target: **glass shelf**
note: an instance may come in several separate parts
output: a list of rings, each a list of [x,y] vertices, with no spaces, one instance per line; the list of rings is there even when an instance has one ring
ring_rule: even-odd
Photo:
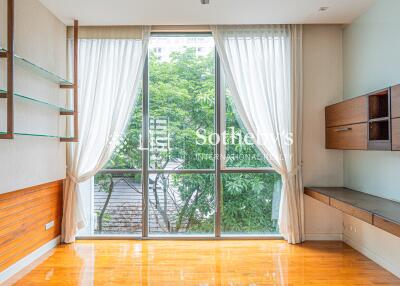
[[[14,57],[16,61],[17,62],[31,70],[37,73],[41,76],[55,83],[62,85],[74,85],[71,82],[59,76],[54,73],[47,70],[33,63],[28,60],[21,57],[15,54],[14,53]],[[7,52],[7,50],[0,47],[0,52]]]
[[[19,98],[24,100],[33,102],[34,103],[41,104],[50,108],[51,108],[61,111],[59,112],[64,112],[73,113],[73,111],[72,109],[68,109],[64,107],[53,104],[40,100],[25,96],[22,95],[17,93],[14,93],[14,97]],[[7,91],[3,89],[0,89],[0,93],[7,93]]]
[[[72,139],[72,137],[67,137],[55,135],[43,134],[28,133],[20,132],[15,132],[13,133],[14,135],[27,136],[40,137],[49,138],[66,139]],[[8,133],[6,132],[0,132],[0,135],[4,135]]]

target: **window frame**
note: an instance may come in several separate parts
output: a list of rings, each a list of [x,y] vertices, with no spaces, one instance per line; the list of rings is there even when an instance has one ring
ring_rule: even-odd
[[[149,105],[149,47],[144,65],[142,87],[143,92],[142,97],[142,159],[142,169],[102,169],[97,173],[122,174],[142,174],[142,230],[141,237],[135,234],[129,235],[106,235],[78,236],[77,240],[90,238],[101,239],[119,239],[123,238],[132,239],[179,239],[177,240],[203,239],[282,239],[281,234],[241,234],[229,235],[222,234],[221,228],[222,206],[223,202],[222,189],[222,174],[243,173],[277,173],[274,169],[269,167],[265,168],[247,168],[225,167],[225,160],[221,160],[221,154],[225,154],[225,150],[224,145],[220,142],[215,145],[214,156],[214,168],[206,169],[151,169],[149,165],[149,144],[150,140],[149,127],[150,122]],[[214,174],[215,182],[214,190],[215,198],[214,231],[214,235],[189,235],[185,234],[173,235],[154,235],[149,232],[149,175],[158,173],[175,174]],[[221,66],[221,60],[215,47],[215,77],[214,128],[216,133],[220,136],[225,131],[226,119],[226,110],[225,85],[223,84],[223,72]],[[212,35],[212,32],[167,32],[152,32],[150,36],[189,36]]]

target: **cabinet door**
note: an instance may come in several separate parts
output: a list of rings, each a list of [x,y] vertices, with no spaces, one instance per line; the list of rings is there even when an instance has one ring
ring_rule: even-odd
[[[392,114],[392,118],[396,118],[400,117],[400,85],[395,86],[391,87],[391,104]]]
[[[362,96],[349,100],[348,100],[326,107],[325,112],[326,127],[331,127],[347,125],[366,122],[368,121],[368,96]]]
[[[326,148],[329,149],[354,150],[367,150],[367,123],[356,124],[343,126],[339,127],[332,127],[326,128]]]
[[[397,119],[392,119],[392,150],[396,151],[400,151],[400,118],[395,118]]]

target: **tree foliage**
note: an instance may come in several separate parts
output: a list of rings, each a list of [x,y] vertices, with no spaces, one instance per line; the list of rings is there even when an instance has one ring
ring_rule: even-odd
[[[166,120],[167,127],[164,133],[153,128],[150,134],[150,168],[161,169],[170,167],[182,169],[214,169],[214,144],[200,144],[196,132],[200,131],[207,136],[215,132],[215,57],[213,52],[206,56],[198,56],[195,49],[188,48],[181,52],[171,53],[170,61],[161,61],[155,54],[150,55],[149,101],[150,119],[159,119]],[[154,219],[164,232],[193,232],[212,233],[214,229],[215,195],[215,180],[213,174],[167,174],[159,173],[150,176],[149,184],[150,208],[150,219]],[[272,202],[274,186],[279,179],[278,174],[261,174],[240,173],[236,174],[223,174],[222,180],[223,190],[223,202],[222,227],[224,232],[276,232],[276,226],[272,218]],[[128,128],[107,168],[141,169],[140,139],[142,122],[141,96],[140,96]],[[235,141],[226,143],[227,167],[265,167],[269,165],[260,153],[251,145],[239,144]],[[244,130],[235,114],[233,105],[228,95],[226,114],[227,139],[238,138],[245,135]],[[96,183],[101,190],[110,193],[115,176],[108,174],[96,175]],[[168,136],[168,144],[165,148],[163,144],[162,137]],[[237,133],[232,134],[232,126]],[[134,180],[140,183],[137,175]]]

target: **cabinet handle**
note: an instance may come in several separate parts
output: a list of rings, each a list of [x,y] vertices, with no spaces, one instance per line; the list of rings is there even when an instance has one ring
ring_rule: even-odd
[[[339,128],[335,129],[335,132],[341,132],[350,131],[353,129],[350,127],[346,127],[342,128]]]

